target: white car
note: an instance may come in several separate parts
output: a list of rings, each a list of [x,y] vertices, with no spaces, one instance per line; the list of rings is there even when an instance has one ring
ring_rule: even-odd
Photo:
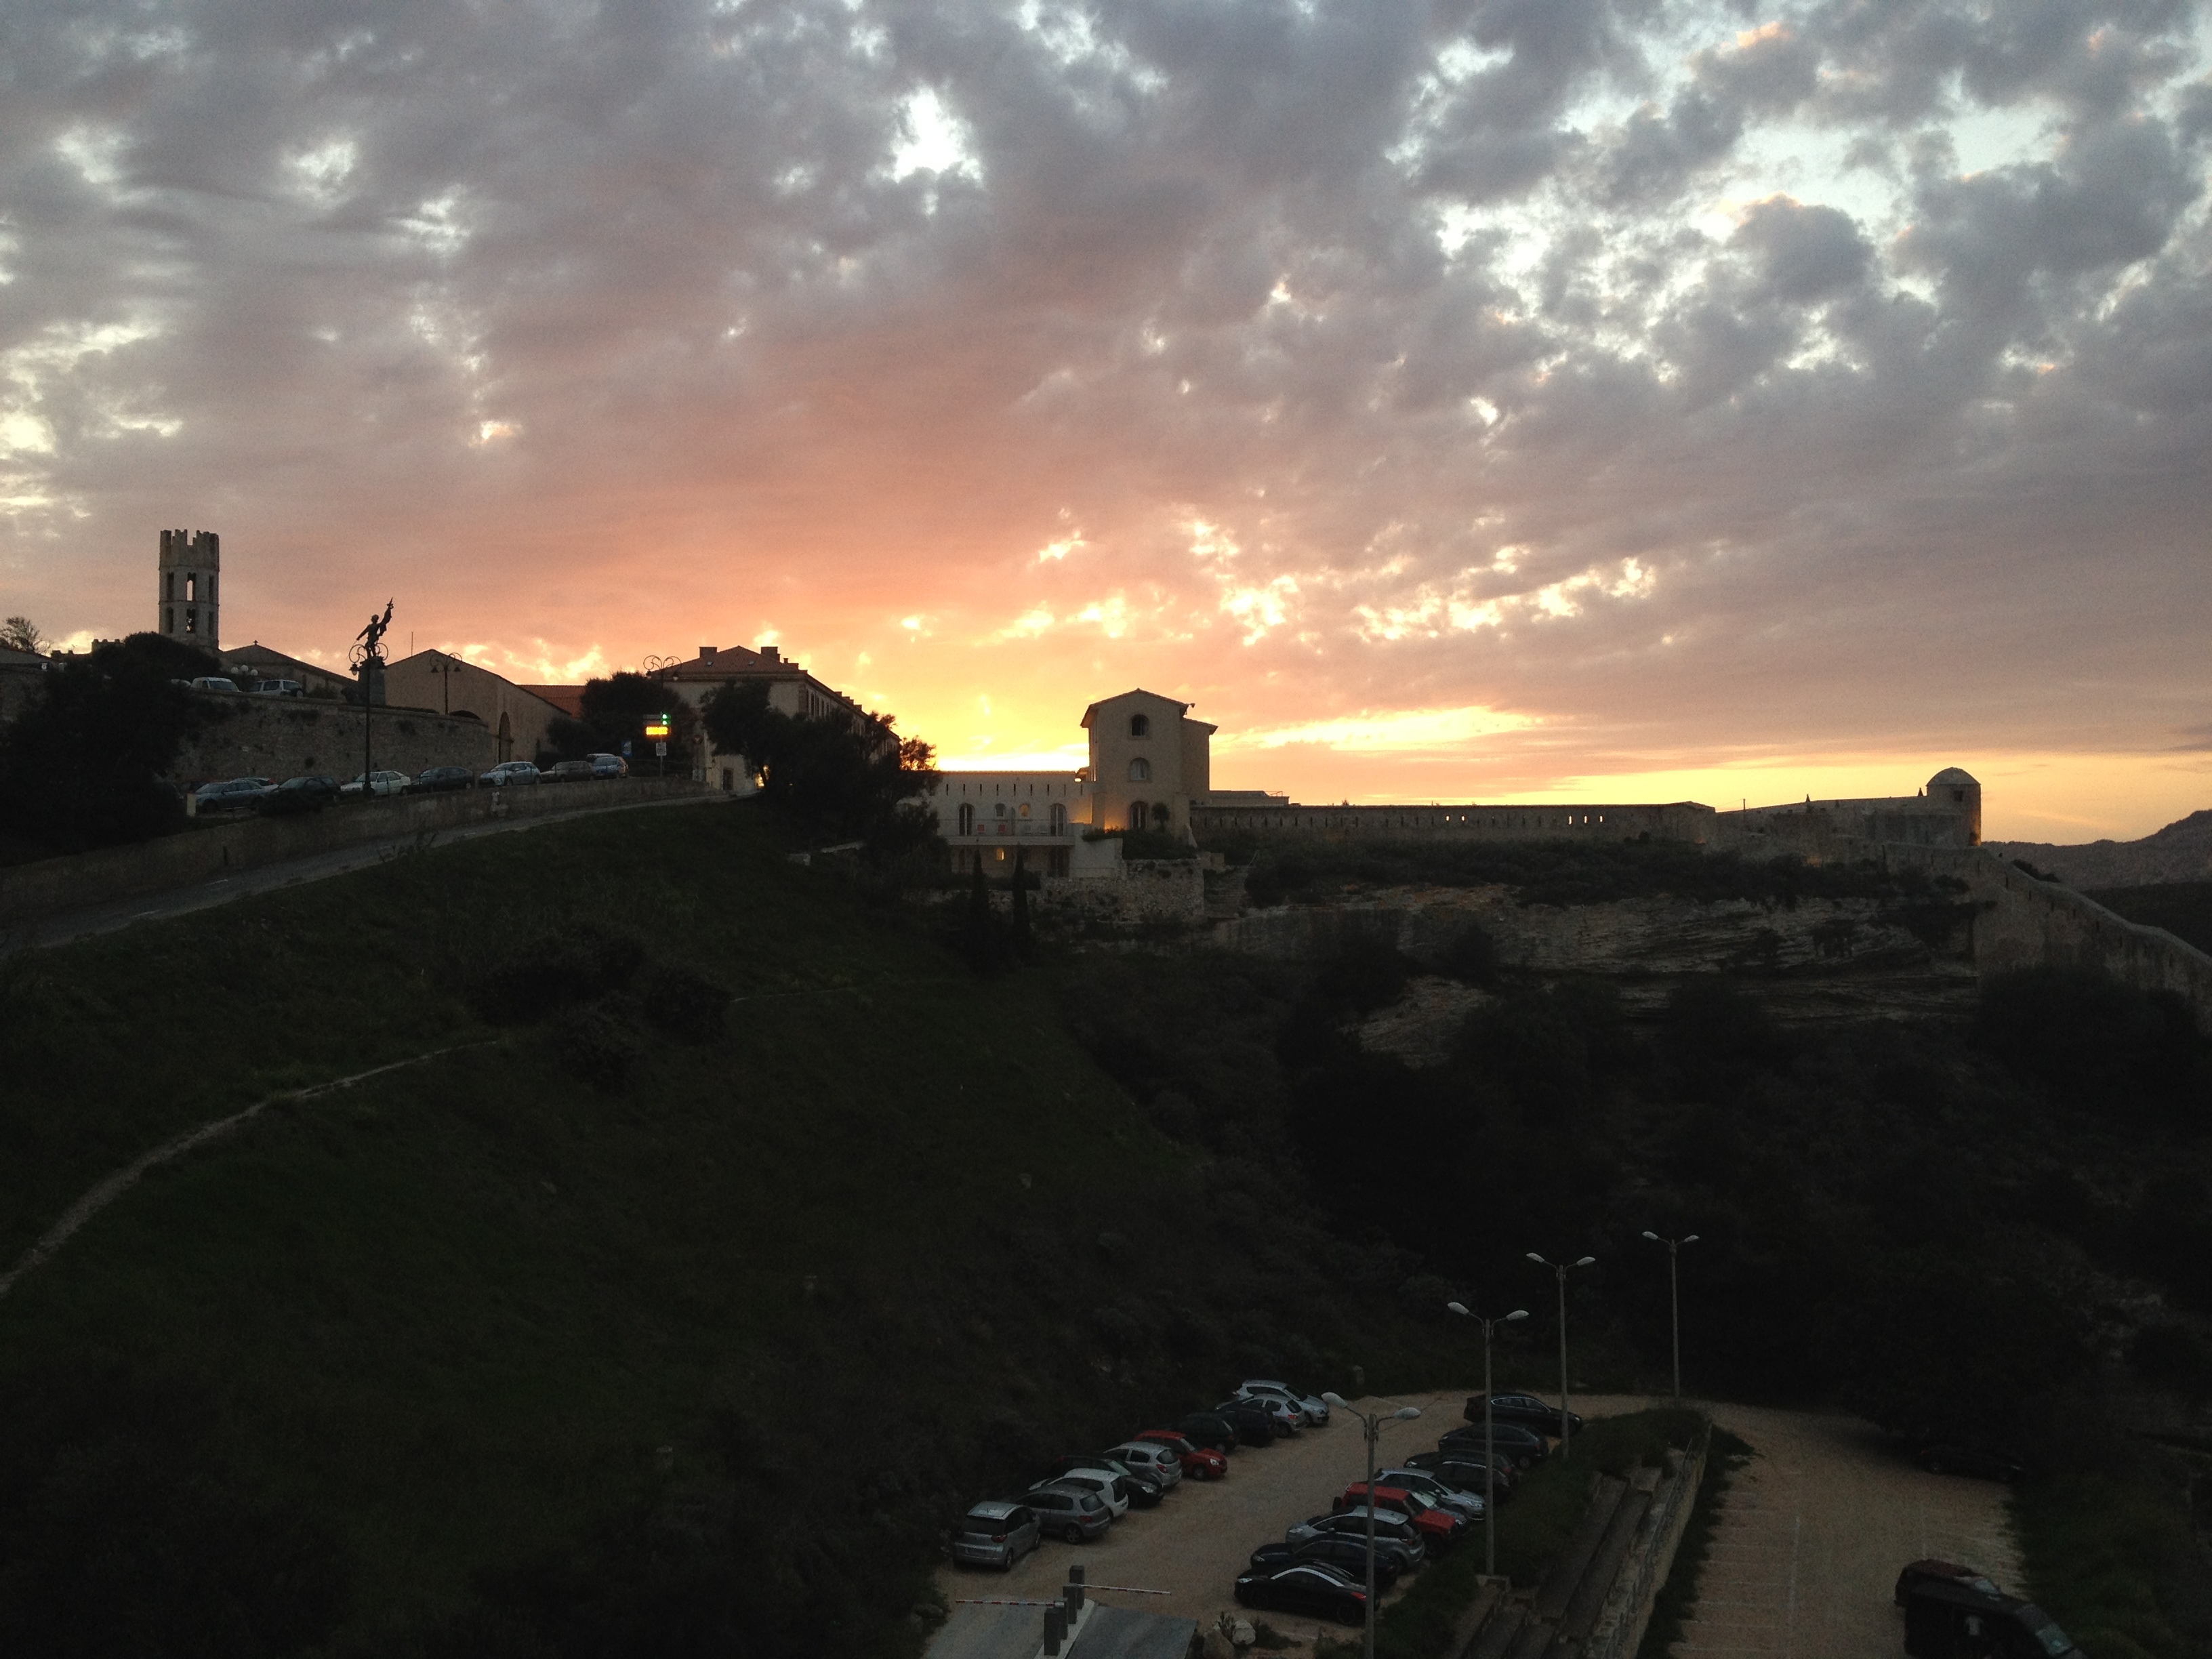
[[[495,766],[479,778],[481,786],[496,787],[514,785],[528,785],[540,783],[542,775],[534,763],[526,761],[509,761]]]
[[[239,690],[234,682],[227,677],[204,676],[192,678],[188,682],[190,690],[229,693],[235,693]]]
[[[1306,1423],[1317,1425],[1326,1424],[1330,1414],[1327,1404],[1317,1398],[1303,1395],[1282,1382],[1262,1379],[1252,1379],[1242,1383],[1237,1390],[1238,1397],[1252,1401],[1279,1402],[1288,1407]]]
[[[361,775],[340,786],[339,793],[343,797],[359,798],[364,795],[394,796],[404,793],[410,781],[408,775],[398,771],[379,770]]]
[[[1127,1512],[1129,1503],[1121,1477],[1109,1470],[1086,1468],[1074,1469],[1054,1477],[1054,1484],[1077,1486],[1093,1492],[1107,1508],[1112,1519],[1117,1521]]]

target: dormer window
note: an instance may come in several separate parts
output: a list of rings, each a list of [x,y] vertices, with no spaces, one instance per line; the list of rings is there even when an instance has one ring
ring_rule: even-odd
[[[1143,714],[1131,715],[1129,722],[1129,735],[1133,738],[1145,738],[1150,735],[1150,724],[1149,716]]]

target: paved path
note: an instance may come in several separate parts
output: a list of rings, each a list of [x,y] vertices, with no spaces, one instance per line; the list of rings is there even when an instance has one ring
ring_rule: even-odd
[[[2017,1594],[2021,1571],[2004,1506],[2008,1489],[1996,1483],[1925,1474],[1903,1459],[1871,1425],[1851,1417],[1716,1404],[1715,1420],[1750,1443],[1759,1455],[1736,1472],[1720,1510],[1697,1601],[1672,1654],[1689,1659],[1903,1659],[1902,1620],[1891,1601],[1897,1573],[1911,1559],[1932,1555],[1966,1562]]]
[[[361,843],[250,869],[185,887],[64,914],[23,924],[16,943],[27,946],[47,946],[118,930],[140,921],[184,915],[249,896],[335,876],[378,863],[415,844],[412,837]],[[587,807],[538,816],[492,820],[438,830],[431,844],[443,846],[489,835],[518,831],[601,813],[709,804],[733,799],[720,793]]]

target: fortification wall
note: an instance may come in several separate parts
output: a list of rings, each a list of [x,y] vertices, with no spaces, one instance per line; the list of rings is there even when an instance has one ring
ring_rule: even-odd
[[[1191,828],[1200,846],[1241,841],[1382,841],[1498,842],[1538,841],[1617,842],[1644,837],[1704,844],[1711,836],[1717,816],[1713,809],[1693,803],[1548,806],[1498,806],[1472,804],[1432,806],[1194,805],[1190,811]]]
[[[372,716],[358,707],[317,699],[268,697],[204,693],[221,714],[181,749],[170,776],[182,787],[242,776],[287,777],[313,774],[351,780],[363,770],[363,723]],[[380,707],[373,712],[376,768],[414,775],[434,765],[465,765],[480,772],[496,763],[496,738],[480,721],[452,718],[427,711]]]
[[[2038,965],[2092,968],[2142,990],[2173,992],[2193,1007],[2201,1028],[2212,1032],[2212,957],[2162,929],[2130,921],[2071,888],[2033,878],[1985,850],[1860,843],[1856,855],[1873,858],[1887,868],[1914,868],[1962,881],[1978,908],[1972,923],[1972,957],[1981,976]]]
[[[1206,919],[1206,871],[1194,860],[1130,860],[1121,864],[1119,879],[1048,876],[1042,878],[1036,901],[1039,914],[1057,921],[1140,927],[1196,926]]]
[[[1814,803],[1807,805],[1718,812],[1712,842],[1717,850],[1736,850],[1748,856],[1790,852],[1818,858],[1830,849],[1871,842],[1965,849],[1974,844],[1970,818],[1958,809],[1909,796],[1885,801]]]

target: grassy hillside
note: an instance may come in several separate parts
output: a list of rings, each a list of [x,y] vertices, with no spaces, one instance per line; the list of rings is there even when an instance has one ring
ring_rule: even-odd
[[[1248,1170],[1224,1193],[1214,1160],[1162,1137],[1067,1035],[1052,995],[1024,975],[980,981],[905,920],[869,908],[823,873],[791,866],[748,808],[723,805],[590,819],[412,855],[372,871],[11,962],[0,1042],[0,1260],[12,1261],[92,1180],[179,1131],[271,1094],[457,1044],[459,1051],[291,1106],[151,1175],[0,1302],[0,1650],[42,1653],[503,1653],[884,1652],[912,1650],[937,1528],[965,1500],[1157,1410],[1188,1407],[1249,1366],[1292,1368],[1326,1386],[1425,1370],[1424,1338],[1355,1311],[1402,1278],[1405,1257],[1332,1243],[1285,1189]],[[702,981],[735,995],[719,1036],[686,1026]],[[518,987],[569,999],[553,1019],[507,1025]]]

